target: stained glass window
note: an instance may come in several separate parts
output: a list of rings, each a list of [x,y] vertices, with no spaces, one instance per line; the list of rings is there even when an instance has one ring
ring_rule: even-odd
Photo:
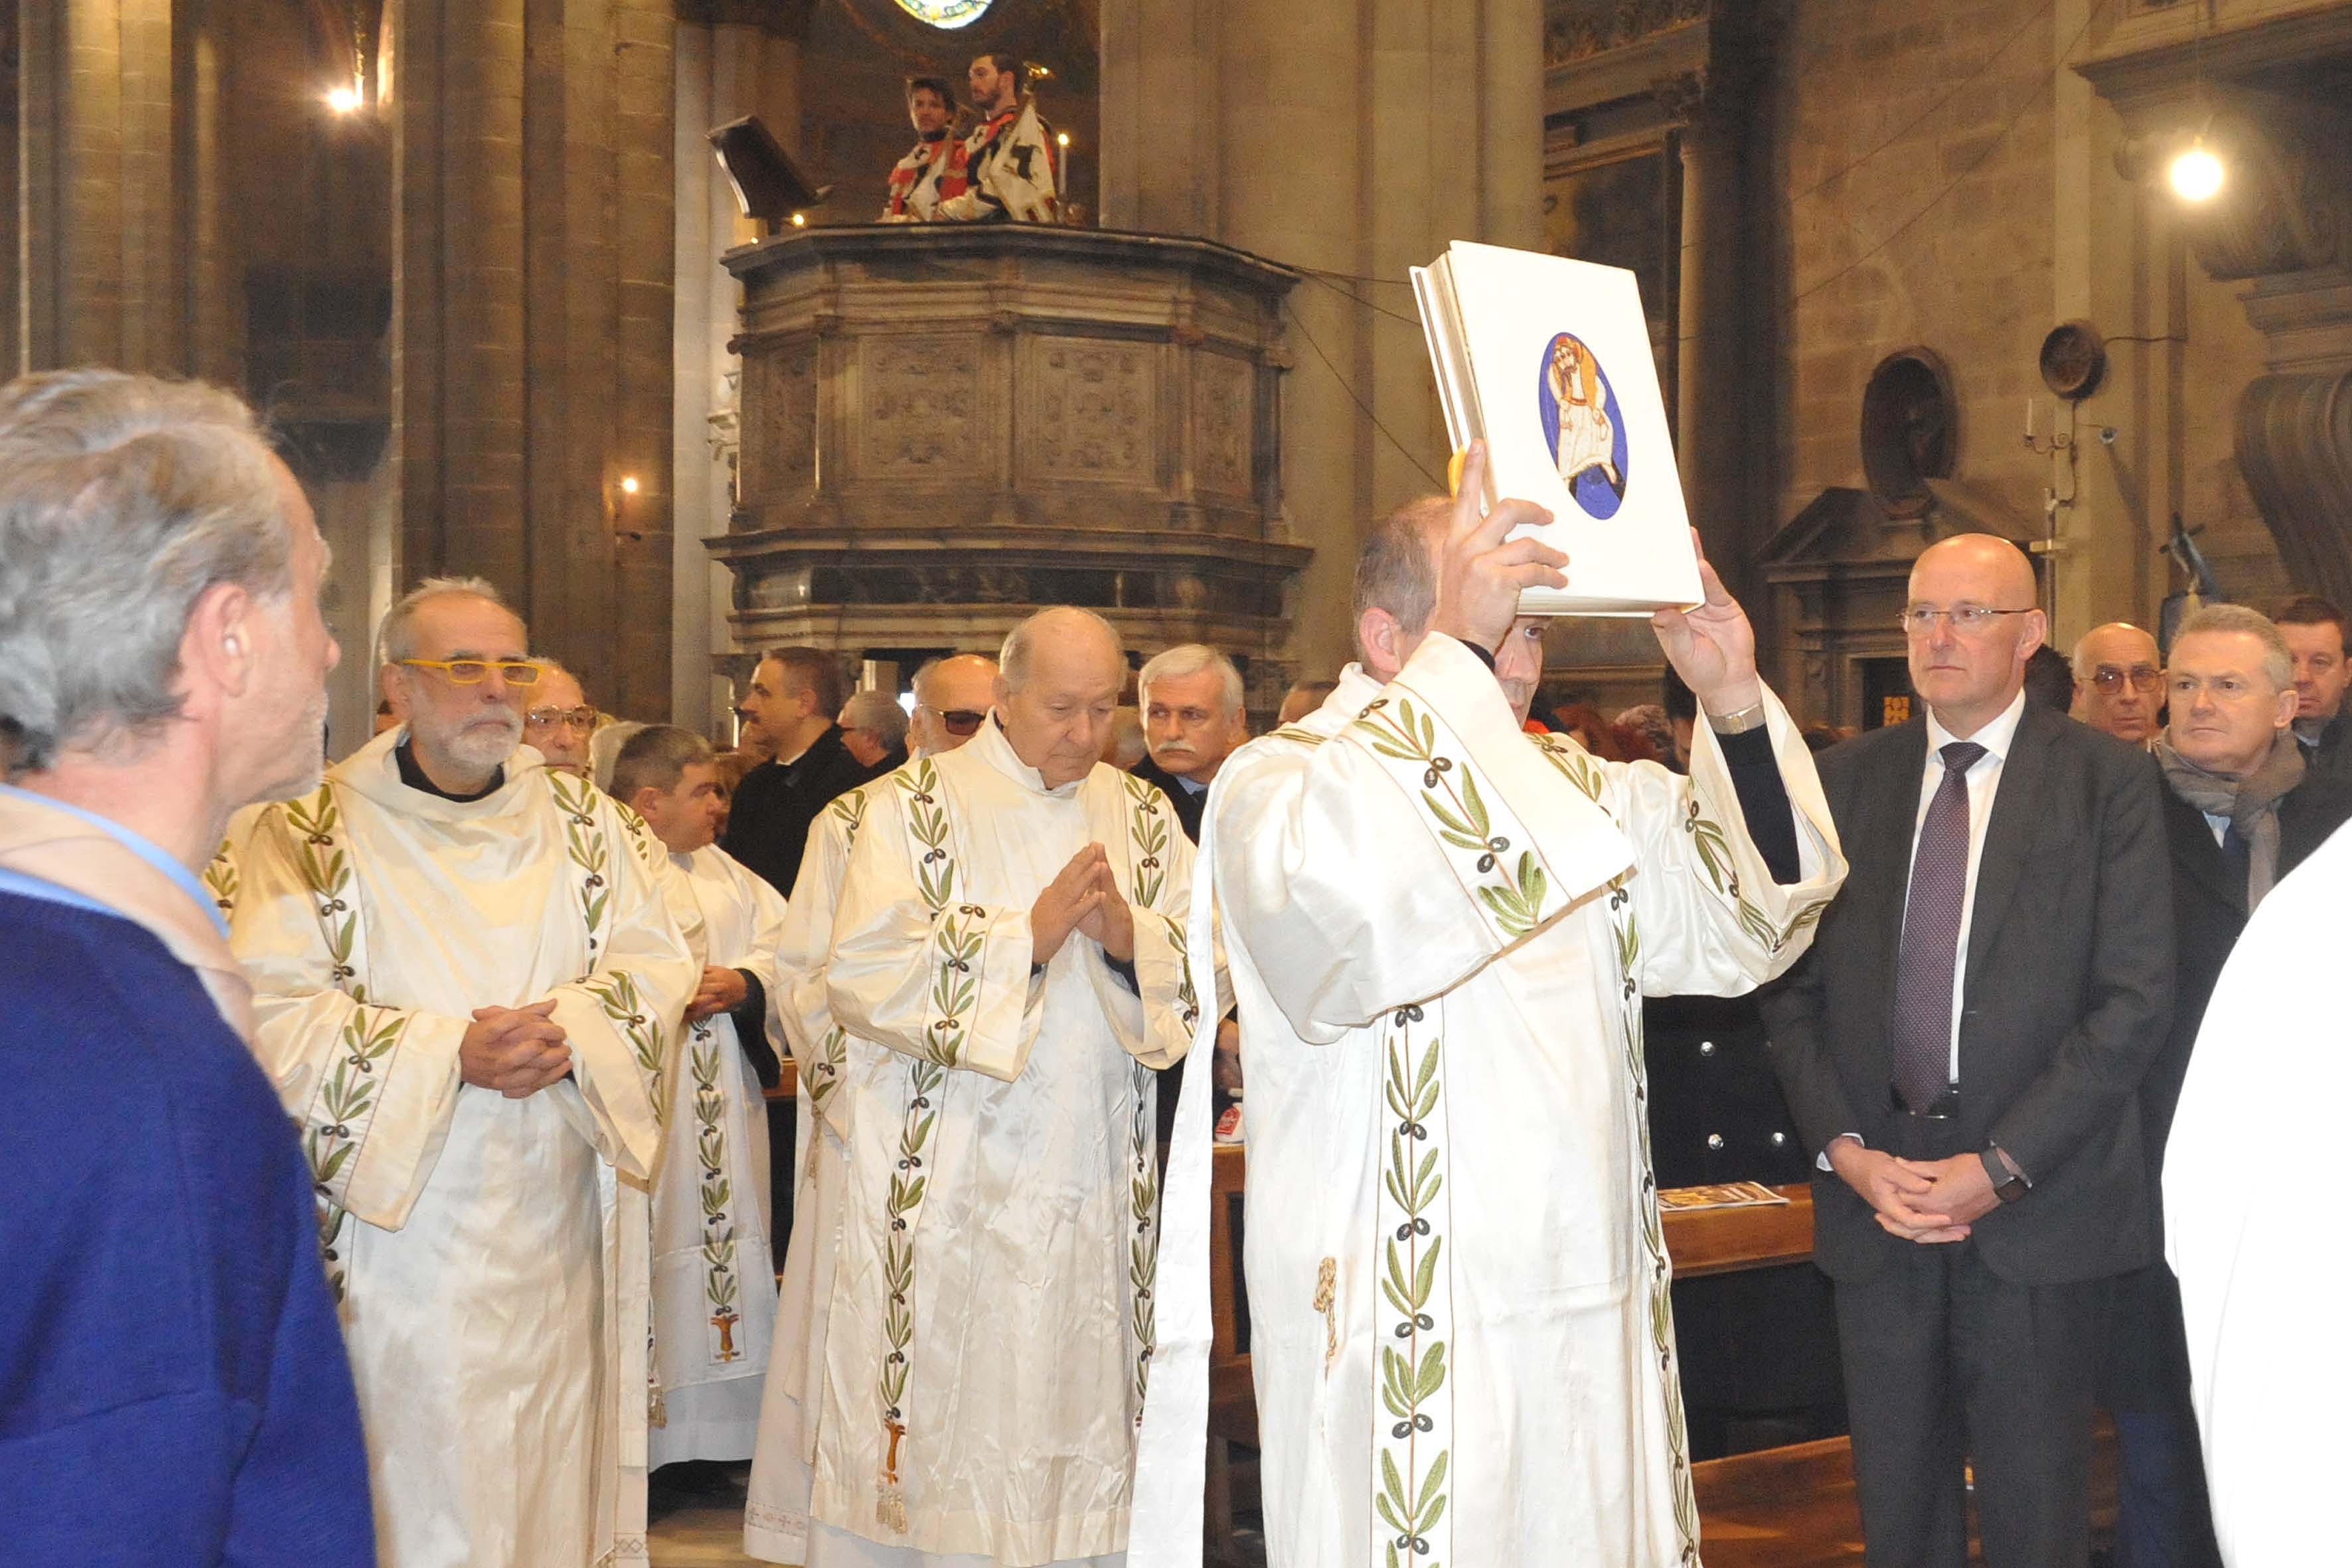
[[[896,0],[900,7],[909,15],[929,25],[946,29],[961,28],[977,20],[989,7],[993,0]]]

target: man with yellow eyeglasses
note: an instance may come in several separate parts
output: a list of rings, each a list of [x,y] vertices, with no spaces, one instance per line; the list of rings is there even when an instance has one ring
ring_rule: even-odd
[[[625,1201],[655,1173],[681,1016],[703,973],[617,804],[520,743],[546,681],[521,622],[481,580],[435,579],[396,603],[379,634],[380,688],[400,722],[331,770],[317,794],[269,808],[236,859],[232,944],[255,984],[256,1051],[301,1133],[317,1194],[320,1245],[354,1370],[367,1436],[379,1556],[387,1568],[521,1568],[522,1564],[643,1562],[643,1435],[647,1410],[645,1209]]]

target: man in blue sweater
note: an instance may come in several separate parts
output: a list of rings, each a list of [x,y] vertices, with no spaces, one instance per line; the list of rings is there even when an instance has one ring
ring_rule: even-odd
[[[217,390],[100,370],[29,375],[0,388],[0,1080],[9,1088],[8,1131],[0,1152],[0,1559],[27,1568],[216,1564],[364,1568],[375,1562],[366,1469],[353,1388],[315,1238],[308,1168],[276,1093],[250,1054],[251,994],[198,869],[207,864],[236,806],[310,788],[319,777],[325,676],[339,657],[317,604],[328,554],[298,486],[236,399]]]

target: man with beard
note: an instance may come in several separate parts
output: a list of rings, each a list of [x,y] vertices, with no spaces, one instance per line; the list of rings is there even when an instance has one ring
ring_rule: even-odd
[[[969,94],[982,121],[965,140],[967,188],[938,204],[937,216],[950,221],[1006,221],[1052,223],[1058,221],[1059,171],[1055,165],[1053,135],[1032,100],[1024,100],[1020,89],[1022,67],[1017,58],[1008,54],[984,54],[972,60],[968,71]]]
[[[251,990],[197,871],[236,808],[315,784],[327,675],[340,657],[318,605],[329,557],[300,489],[236,398],[211,387],[85,369],[28,376],[0,389],[0,1072],[10,1095],[0,1239],[9,1280],[0,1309],[0,1540],[16,1563],[234,1563],[262,1568],[373,1562],[365,1460],[353,1391],[310,1225],[310,1178],[296,1138],[250,1053]]]
[[[232,942],[255,983],[258,1055],[302,1134],[318,1196],[320,1234],[357,1378],[375,1489],[378,1552],[389,1568],[499,1568],[606,1561],[641,1561],[646,1331],[642,1209],[633,1226],[621,1179],[651,1180],[672,1069],[669,1045],[701,975],[615,804],[520,746],[523,701],[541,678],[521,623],[480,580],[433,579],[395,604],[380,632],[381,687],[404,722],[331,770],[320,792],[268,811],[241,858]]]

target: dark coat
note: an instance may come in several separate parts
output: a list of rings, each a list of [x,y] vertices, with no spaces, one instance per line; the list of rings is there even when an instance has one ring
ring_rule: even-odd
[[[1158,786],[1169,799],[1189,839],[1197,846],[1208,795],[1207,790],[1195,793],[1185,788],[1177,777],[1161,767],[1148,754],[1129,770],[1130,773]]]
[[[2144,752],[2062,715],[2029,705],[2023,712],[1986,829],[1965,961],[1965,1006],[1960,1025],[1959,1147],[1978,1149],[1996,1141],[2033,1180],[2032,1194],[1979,1219],[1970,1239],[1991,1271],[2018,1284],[2054,1284],[2116,1276],[2153,1257],[2153,1224],[2137,1090],[2170,1021],[2174,963],[2170,879],[2158,781]],[[1895,1141],[1889,1040],[1900,940],[1927,747],[1925,717],[1834,746],[1816,760],[1850,871],[1805,960],[1763,1000],[1777,1068],[1809,1153],[1852,1131],[1876,1148]],[[1833,1173],[1815,1172],[1815,1258],[1833,1278],[1864,1279],[1910,1243],[1882,1230],[1868,1205]]]
[[[2214,986],[2248,920],[2244,884],[2227,871],[2220,846],[2202,813],[2165,787],[2162,808],[2171,862],[2179,981],[2171,1026],[2141,1088],[2142,1140],[2150,1190],[2158,1193],[2170,1128],[2195,1042]],[[2103,1378],[2105,1398],[2116,1408],[2189,1410],[2189,1373],[2177,1285],[2161,1257],[2161,1206],[2157,1215],[2158,1258],[2118,1284],[2111,1355]],[[2284,879],[2352,816],[2352,782],[2313,772],[2280,802],[2277,878]]]
[[[831,800],[867,782],[868,773],[847,749],[837,726],[829,728],[790,765],[771,762],[749,771],[735,795],[720,847],[789,900],[813,824]]]

